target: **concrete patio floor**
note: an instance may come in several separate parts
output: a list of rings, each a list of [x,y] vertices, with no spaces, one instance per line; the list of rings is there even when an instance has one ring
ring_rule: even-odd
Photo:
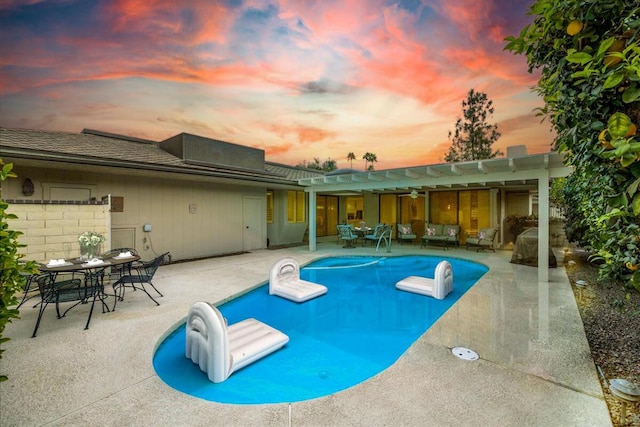
[[[560,267],[550,271],[550,283],[538,283],[535,268],[508,263],[512,252],[485,253],[462,249],[448,250],[394,244],[390,254],[381,248],[377,254],[374,248],[343,249],[333,238],[319,244],[317,252],[309,252],[307,246],[274,250],[262,250],[244,254],[161,266],[154,282],[164,295],[157,307],[141,292],[129,292],[115,312],[103,313],[97,306],[89,330],[84,330],[88,306],[78,306],[61,319],[56,319],[54,306],[47,309],[36,338],[30,338],[39,311],[27,303],[21,310],[21,318],[6,327],[5,336],[11,338],[0,362],[0,371],[10,379],[0,384],[0,425],[5,426],[219,426],[611,426],[611,422],[571,288],[559,254]],[[199,299],[218,303],[268,280],[270,265],[286,256],[292,256],[302,264],[321,256],[358,254],[399,255],[411,253],[465,258],[486,264],[491,270],[389,368],[369,380],[330,396],[290,404],[246,405],[219,404],[192,397],[170,388],[153,372],[152,359],[155,347],[172,328],[183,322],[190,306]],[[450,351],[455,345],[471,348],[481,356],[475,363],[458,359]]]

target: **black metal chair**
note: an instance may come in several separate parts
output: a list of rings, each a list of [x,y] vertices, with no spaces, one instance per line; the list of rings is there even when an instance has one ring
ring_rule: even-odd
[[[152,296],[145,287],[145,283],[151,286],[160,297],[164,296],[158,290],[152,282],[155,273],[166,257],[170,257],[170,253],[167,252],[150,261],[139,262],[131,266],[131,273],[122,275],[118,280],[113,283],[113,288],[115,296],[114,303],[112,310],[114,312],[118,300],[123,301],[126,287],[128,287],[134,290],[142,290],[156,305],[160,305]]]
[[[128,263],[116,265],[110,267],[108,272],[105,273],[105,276],[109,282],[113,282],[117,281],[120,277],[126,274],[131,274],[131,268],[134,262],[134,261]],[[139,254],[135,249],[123,247],[124,248],[120,248],[112,249],[101,254],[100,257],[104,259],[112,258],[117,256],[121,253],[129,252],[133,255],[138,256]]]
[[[18,305],[17,305],[16,309],[18,309],[27,301],[31,299],[40,295],[39,290],[36,284],[36,280],[37,274],[28,274],[20,273],[25,279],[25,283],[23,287],[23,295],[22,299]],[[35,308],[38,304],[34,305],[34,309]]]
[[[96,299],[100,299],[103,305],[103,313],[105,308],[102,277],[101,273],[56,273],[40,275],[35,278],[41,297],[40,307],[38,316],[32,337],[35,337],[45,310],[50,303],[55,303],[57,316],[58,319],[64,317],[69,310],[81,303],[88,303],[91,299],[91,306],[86,324],[84,330],[88,329],[91,319]],[[61,314],[60,309],[60,303],[65,303],[67,302],[76,302]]]

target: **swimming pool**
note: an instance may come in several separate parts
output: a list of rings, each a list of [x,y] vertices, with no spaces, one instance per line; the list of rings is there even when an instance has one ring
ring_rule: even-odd
[[[230,324],[253,317],[287,334],[290,340],[284,348],[234,373],[223,383],[212,384],[198,366],[185,357],[185,328],[184,323],[159,344],[153,359],[154,368],[163,381],[179,391],[207,400],[225,403],[250,404],[293,402],[320,397],[343,390],[370,378],[390,366],[449,308],[489,269],[484,265],[466,260],[446,258],[451,263],[454,274],[454,290],[444,301],[395,289],[395,282],[412,275],[432,277],[436,265],[445,258],[432,256],[413,256],[381,257],[362,256],[325,258],[315,261],[301,269],[301,278],[328,286],[326,295],[301,304],[268,294],[268,284],[217,307]]]

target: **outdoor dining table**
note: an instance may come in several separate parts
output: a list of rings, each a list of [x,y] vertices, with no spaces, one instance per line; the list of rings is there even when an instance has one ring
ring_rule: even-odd
[[[136,255],[129,256],[115,256],[103,258],[96,258],[89,260],[77,258],[66,260],[52,260],[47,264],[39,263],[38,268],[40,272],[39,277],[44,279],[46,288],[41,290],[43,300],[40,304],[40,312],[33,335],[35,337],[44,309],[48,303],[55,302],[58,318],[63,317],[67,311],[79,303],[87,303],[92,298],[92,307],[85,328],[88,329],[94,304],[96,299],[101,300],[103,311],[110,311],[104,300],[109,296],[104,291],[104,272],[106,268],[116,266],[129,264],[141,259]],[[81,273],[85,279],[81,281],[76,280],[65,281],[71,284],[78,283],[72,288],[65,289],[75,289],[76,296],[72,299],[79,302],[66,310],[61,316],[58,307],[58,298],[52,298],[56,291],[56,281],[59,275]]]
[[[92,260],[86,260],[78,258],[74,258],[69,260],[63,260],[64,262],[60,264],[43,263],[39,263],[38,267],[40,272],[53,274],[63,272],[89,272],[93,274],[104,271],[108,267],[131,263],[139,260],[140,256],[134,255],[129,256],[116,256],[103,258],[99,257]],[[93,262],[98,260],[101,262]]]
[[[109,267],[127,264],[140,260],[140,256],[135,255],[129,256],[115,256],[102,258],[100,257],[90,260],[75,258],[68,260],[62,260],[66,262],[59,264],[44,264],[40,263],[38,267],[41,273],[48,273],[53,283],[59,273],[69,273],[80,272],[85,274],[85,286],[88,286],[90,280],[95,285],[103,286],[104,270]]]
[[[359,240],[364,244],[364,237],[369,234],[373,233],[373,229],[370,227],[365,227],[354,227],[354,231],[357,235]]]

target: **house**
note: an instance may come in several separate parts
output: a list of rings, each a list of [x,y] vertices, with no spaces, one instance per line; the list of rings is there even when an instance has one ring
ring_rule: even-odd
[[[0,151],[4,161],[13,163],[19,179],[3,183],[3,197],[21,220],[14,222],[15,228],[24,231],[29,258],[41,260],[64,257],[77,253],[76,235],[88,230],[106,233],[109,247],[134,247],[145,258],[170,250],[176,261],[302,243],[308,230],[309,250],[315,250],[317,237],[335,235],[337,224],[410,224],[418,236],[424,235],[426,223],[460,224],[462,245],[467,234],[489,226],[499,228],[499,244],[506,243],[505,219],[509,215],[538,213],[540,222],[540,259],[548,259],[549,180],[570,174],[571,169],[563,165],[562,156],[556,152],[528,155],[524,146],[509,147],[505,158],[447,164],[439,164],[374,171],[337,170],[328,174],[265,161],[263,150],[184,133],[159,142],[90,130],[78,134],[57,132],[0,128]],[[540,281],[549,277],[540,267]]]
[[[309,250],[316,250],[316,225],[326,221],[318,217],[329,213],[323,206],[332,206],[322,198],[333,198],[347,202],[338,204],[339,219],[343,222],[354,223],[362,221],[366,223],[410,224],[416,236],[424,235],[426,223],[459,224],[461,229],[460,243],[464,243],[467,233],[474,233],[483,228],[493,227],[499,230],[499,243],[505,243],[505,219],[512,214],[529,215],[535,213],[539,216],[539,259],[548,259],[549,245],[549,184],[552,179],[566,176],[571,173],[571,168],[564,166],[562,156],[556,152],[532,155],[526,154],[526,146],[508,147],[506,157],[474,161],[409,167],[378,171],[338,173],[300,179],[299,183],[309,195]],[[540,263],[538,276],[541,281],[548,281],[548,267]]]
[[[0,128],[0,155],[5,163],[13,163],[18,178],[5,181],[2,186],[2,196],[10,205],[10,211],[20,217],[11,225],[25,233],[22,239],[29,259],[44,260],[78,255],[77,235],[89,230],[104,233],[107,237],[105,248],[131,247],[137,249],[144,260],[169,250],[174,260],[189,259],[248,251],[274,246],[301,243],[307,227],[305,194],[297,182],[301,178],[323,175],[319,172],[266,162],[263,150],[184,133],[159,142],[90,130],[74,133]]]

